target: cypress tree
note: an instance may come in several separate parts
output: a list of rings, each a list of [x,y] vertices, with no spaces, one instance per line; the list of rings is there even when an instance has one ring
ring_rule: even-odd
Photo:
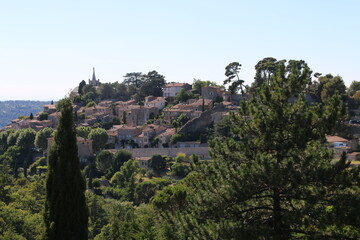
[[[59,123],[55,137],[55,142],[49,153],[49,161],[46,186],[46,198],[44,219],[46,227],[46,232],[45,239],[75,240],[87,239],[88,235],[88,209],[86,205],[85,196],[84,192],[86,188],[85,180],[80,170],[80,165],[77,153],[76,134],[75,127],[73,121],[73,110],[69,99],[64,99]]]

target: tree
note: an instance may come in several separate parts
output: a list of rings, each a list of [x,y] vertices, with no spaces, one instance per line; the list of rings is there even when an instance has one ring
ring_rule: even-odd
[[[27,170],[28,166],[32,163],[33,153],[34,142],[36,134],[35,130],[31,129],[32,128],[22,129],[17,139],[16,145],[18,145],[22,150],[24,158],[23,164],[24,172],[25,177],[27,177]]]
[[[59,123],[55,137],[55,142],[49,153],[49,163],[46,182],[46,198],[44,218],[46,229],[46,239],[88,239],[88,209],[86,203],[84,194],[86,187],[85,179],[80,170],[80,165],[77,153],[76,133],[73,121],[73,110],[69,99],[64,99]]]
[[[165,77],[157,72],[158,71],[152,71],[145,75],[144,76],[145,80],[143,84],[140,89],[140,95],[144,96],[149,96],[151,95],[157,97],[163,96],[163,94],[162,89],[166,82],[165,81]]]
[[[346,87],[344,83],[344,82],[340,76],[334,76],[330,74],[327,74],[327,75],[319,77],[318,79],[320,84],[319,85],[319,91],[321,95],[321,99],[324,103],[330,100],[331,98],[336,92],[345,100]]]
[[[114,174],[110,181],[114,186],[118,188],[122,188],[123,192],[122,200],[123,199],[129,201],[133,201],[135,188],[135,177],[138,172],[139,168],[139,163],[133,160],[128,160],[130,161],[125,162],[123,166],[121,167],[119,171]]]
[[[135,86],[136,88],[140,88],[144,82],[145,78],[143,73],[139,72],[133,72],[131,73],[127,73],[124,77],[123,85],[124,84],[130,86]]]
[[[89,237],[90,239],[94,239],[94,237],[100,233],[101,229],[106,223],[106,213],[103,207],[105,205],[105,201],[103,197],[97,195],[89,191],[87,192],[86,193],[87,202],[89,209]]]
[[[23,166],[24,156],[23,158],[23,153],[20,147],[16,145],[14,146],[10,146],[7,150],[3,155],[7,160],[11,169],[12,169],[12,173],[16,179],[17,177],[18,179],[18,171],[19,167]]]
[[[149,203],[150,199],[155,195],[156,191],[158,191],[162,189],[162,188],[171,184],[171,181],[167,179],[157,178],[152,180],[142,182],[136,185],[135,192],[135,202],[138,206],[142,203]]]
[[[114,84],[113,82],[114,92],[114,97],[117,99],[124,101],[129,99],[131,95],[130,94],[125,84],[116,82]]]
[[[29,119],[32,120],[34,119],[33,114],[34,113],[30,113]]]
[[[182,113],[179,117],[173,120],[172,124],[174,128],[179,128],[186,124],[189,120],[190,120],[188,116],[185,115],[187,114]]]
[[[230,84],[228,88],[229,92],[232,94],[233,94],[237,93],[240,88],[242,94],[244,91],[245,86],[243,84],[244,82],[245,81],[240,79],[238,74],[239,74],[241,68],[241,64],[240,64],[237,62],[232,62],[225,67],[225,76],[227,77],[224,81],[224,85],[229,84]]]
[[[150,160],[150,165],[153,170],[157,172],[159,172],[165,170],[166,166],[166,158],[162,156],[157,154],[158,155],[153,155]]]
[[[81,126],[79,127],[77,127],[76,130],[77,136],[82,137],[87,139],[89,135],[89,134],[91,131],[92,130],[91,127]]]
[[[252,88],[256,88],[261,87],[264,83],[268,85],[270,82],[270,80],[273,75],[276,71],[278,66],[278,63],[276,59],[271,57],[267,57],[258,62],[255,66],[256,74],[255,76],[255,80],[252,85]]]
[[[103,83],[98,87],[97,92],[98,94],[101,99],[109,99],[113,98],[114,94],[114,90],[112,84],[110,83]]]
[[[175,97],[175,100],[178,102],[185,102],[193,97],[193,94],[189,92],[188,92],[183,88],[182,87]]]
[[[54,131],[52,128],[45,128],[36,133],[35,140],[35,146],[43,151],[45,151],[47,149],[48,145],[48,138],[49,138],[53,135]]]
[[[90,84],[86,84],[82,89],[83,96],[84,95],[85,95],[89,93],[91,93],[95,94],[96,91],[94,86]]]
[[[79,84],[78,91],[79,95],[83,95],[83,89],[86,84],[86,83],[83,79]]]
[[[120,170],[120,166],[121,168],[124,164],[126,162],[132,158],[132,154],[126,150],[124,149],[120,149],[122,150],[118,150],[114,155],[114,159],[112,169],[113,167],[113,173],[114,173]]]
[[[39,115],[38,119],[39,121],[48,120],[48,113],[47,112],[43,112]]]
[[[357,91],[360,91],[360,81],[358,81],[354,80],[350,85],[348,91],[349,96],[353,96]]]
[[[110,151],[104,150],[103,149],[96,157],[96,166],[99,171],[105,174],[106,173],[109,171],[111,171],[111,167],[113,166],[113,155]]]
[[[88,136],[88,138],[93,140],[93,148],[95,151],[99,151],[100,149],[104,148],[107,143],[108,137],[106,130],[102,128],[96,128],[91,130]]]
[[[218,85],[214,82],[208,81],[203,81],[199,79],[195,79],[195,77],[193,80],[192,89],[196,91],[199,94],[201,94],[201,88],[203,87],[212,86],[216,86]]]
[[[95,240],[105,240],[126,239],[136,239],[134,235],[135,231],[134,227],[134,219],[135,219],[134,215],[135,209],[131,202],[112,201],[109,205],[107,209],[108,214],[109,218],[109,223],[102,228],[100,234],[95,237]]]
[[[304,91],[310,79],[311,72],[305,63],[300,70],[297,61],[281,62],[268,85],[263,84],[261,89],[255,92],[250,101],[242,101],[238,114],[231,114],[231,134],[237,138],[218,139],[211,143],[211,153],[215,161],[211,163],[199,165],[197,171],[192,173],[182,182],[193,190],[187,192],[186,200],[180,211],[163,201],[163,206],[170,206],[171,217],[164,217],[170,221],[176,220],[174,226],[175,234],[204,239],[291,239],[295,238],[310,239],[357,239],[360,235],[358,209],[360,202],[358,185],[359,180],[359,169],[349,169],[344,157],[335,164],[331,164],[332,154],[325,144],[325,134],[331,133],[346,112],[339,96],[335,94],[326,105],[316,104],[309,105],[305,102]],[[288,99],[295,95],[297,99],[292,105]],[[155,197],[156,207],[161,202]],[[186,233],[190,228],[192,233]]]

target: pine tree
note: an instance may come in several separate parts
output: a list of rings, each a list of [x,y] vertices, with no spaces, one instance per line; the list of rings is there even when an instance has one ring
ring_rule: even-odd
[[[76,240],[87,239],[88,231],[88,209],[86,205],[84,192],[86,188],[85,180],[79,168],[79,159],[77,153],[76,134],[73,122],[72,106],[70,100],[64,99],[59,123],[55,137],[55,143],[52,147],[49,154],[49,161],[46,188],[46,198],[44,219],[46,227],[46,234],[45,239]]]
[[[359,169],[349,169],[345,155],[336,164],[332,164],[332,155],[325,143],[325,134],[331,133],[345,112],[339,95],[334,95],[325,107],[320,104],[307,105],[303,92],[310,80],[311,71],[303,61],[290,61],[287,65],[282,61],[274,75],[257,90],[250,101],[243,101],[238,112],[231,114],[231,137],[214,140],[211,145],[211,152],[216,161],[199,167],[198,171],[191,174],[182,183],[191,188],[180,210],[173,209],[169,212],[161,213],[164,218],[174,226],[175,235],[193,239],[346,239],[357,239],[360,235],[359,222],[360,191],[359,186]],[[293,97],[297,98],[294,104],[288,100]]]

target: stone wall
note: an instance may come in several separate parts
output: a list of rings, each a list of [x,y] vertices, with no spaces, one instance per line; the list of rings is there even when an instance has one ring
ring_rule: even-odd
[[[200,147],[192,148],[188,147],[186,148],[143,148],[125,149],[128,151],[132,153],[132,157],[151,157],[156,154],[165,155],[171,157],[176,157],[176,156],[179,152],[184,153],[188,156],[193,155],[191,154],[196,154],[198,155],[200,159],[210,159],[209,148],[210,147]]]
[[[200,116],[189,121],[181,128],[178,132],[183,134],[190,133],[197,131],[202,131],[209,127],[213,121],[212,114],[219,112],[227,112],[227,109],[220,102],[220,104],[209,110],[204,112],[202,112]]]

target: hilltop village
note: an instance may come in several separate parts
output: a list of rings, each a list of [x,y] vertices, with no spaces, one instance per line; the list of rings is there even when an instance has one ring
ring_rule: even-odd
[[[195,80],[193,86],[187,83],[170,82],[165,84],[163,76],[157,74],[155,81],[160,79],[163,83],[154,90],[152,95],[143,94],[141,97],[135,90],[133,95],[114,97],[115,88],[137,88],[142,91],[139,81],[143,80],[142,84],[146,84],[145,77],[136,72],[124,78],[130,82],[119,84],[103,84],[96,77],[94,68],[92,77],[86,84],[84,80],[70,92],[69,96],[72,100],[75,119],[78,130],[78,146],[80,160],[85,161],[104,148],[114,152],[119,149],[125,149],[132,153],[132,157],[139,160],[142,166],[148,166],[147,161],[155,154],[165,155],[173,158],[180,152],[187,155],[196,154],[202,159],[210,159],[207,138],[211,133],[213,126],[226,116],[237,109],[241,100],[250,96],[245,94],[231,94],[222,87],[208,81]],[[17,130],[31,128],[38,132],[48,128],[56,129],[58,123],[61,106],[61,102],[44,105],[43,111],[26,118],[15,119],[5,128]],[[106,143],[100,143],[100,148],[94,148],[93,140],[88,138],[87,134],[80,134],[81,130],[89,132],[93,128],[106,129]],[[54,139],[48,138],[49,147]]]
[[[340,76],[325,75],[313,77],[304,61],[277,61],[271,57],[259,61],[254,83],[247,87],[238,76],[241,64],[234,62],[226,66],[224,86],[208,81],[194,79],[193,83],[166,82],[164,76],[153,70],[146,74],[135,72],[126,74],[122,82],[104,83],[97,79],[94,68],[91,79],[81,81],[64,99],[44,105],[42,111],[14,119],[5,130],[0,130],[0,230],[0,238],[15,239],[15,235],[34,240],[52,228],[47,216],[72,216],[74,204],[83,214],[83,232],[91,239],[172,239],[176,236],[196,235],[203,240],[203,229],[197,230],[200,225],[209,233],[218,228],[215,240],[224,232],[222,222],[230,221],[228,226],[235,226],[239,215],[248,222],[231,230],[228,239],[243,239],[243,226],[256,235],[260,226],[273,226],[272,215],[295,211],[285,224],[292,225],[295,218],[294,237],[304,225],[303,219],[310,220],[308,235],[312,236],[315,224],[321,236],[331,236],[336,223],[335,236],[359,236],[357,220],[348,219],[350,210],[353,217],[358,216],[359,191],[360,83],[355,82],[347,89]],[[256,229],[250,224],[253,219],[247,212],[257,217],[263,207],[267,210],[261,214]],[[59,203],[66,207],[53,214],[47,206]],[[322,216],[321,223],[314,222],[308,211]],[[280,201],[280,210],[273,207],[274,201]],[[269,75],[268,64],[274,66],[274,72]],[[343,217],[338,219],[339,213],[347,208]],[[264,236],[248,239],[268,239]],[[77,196],[73,190],[81,188]],[[227,217],[227,208],[232,213]],[[195,229],[189,235],[188,229]],[[263,219],[269,219],[264,225]]]
[[[120,149],[125,149],[131,153],[133,158],[139,161],[141,167],[150,168],[149,161],[153,155],[158,154],[174,158],[181,152],[189,156],[195,154],[204,160],[210,158],[207,138],[213,133],[213,126],[229,115],[229,111],[236,111],[241,100],[250,98],[251,94],[247,93],[239,94],[226,91],[224,86],[219,86],[209,81],[194,80],[194,84],[174,82],[166,83],[163,76],[154,71],[146,75],[139,73],[128,73],[123,83],[102,83],[96,77],[94,68],[92,76],[87,83],[83,81],[69,93],[69,97],[74,102],[73,107],[76,124],[78,131],[78,152],[80,160],[85,163],[100,151],[106,149],[114,153]],[[53,103],[45,105],[42,111],[33,116],[15,119],[5,128],[16,130],[31,128],[38,132],[48,128],[56,129],[60,114],[61,103]],[[327,136],[328,145],[335,150],[335,157],[339,157],[344,150],[352,153],[349,158],[357,158],[357,140],[353,141],[337,136]],[[103,137],[100,143],[95,143],[89,137],[89,133],[93,128],[102,129]],[[53,137],[49,137],[47,147],[44,151],[45,155],[53,142]],[[306,94],[306,102],[317,102],[310,95]],[[116,96],[116,89],[122,89],[126,94]],[[142,93],[144,86],[151,95]],[[133,95],[126,91],[126,89],[133,89]],[[355,119],[351,123],[358,123]]]

